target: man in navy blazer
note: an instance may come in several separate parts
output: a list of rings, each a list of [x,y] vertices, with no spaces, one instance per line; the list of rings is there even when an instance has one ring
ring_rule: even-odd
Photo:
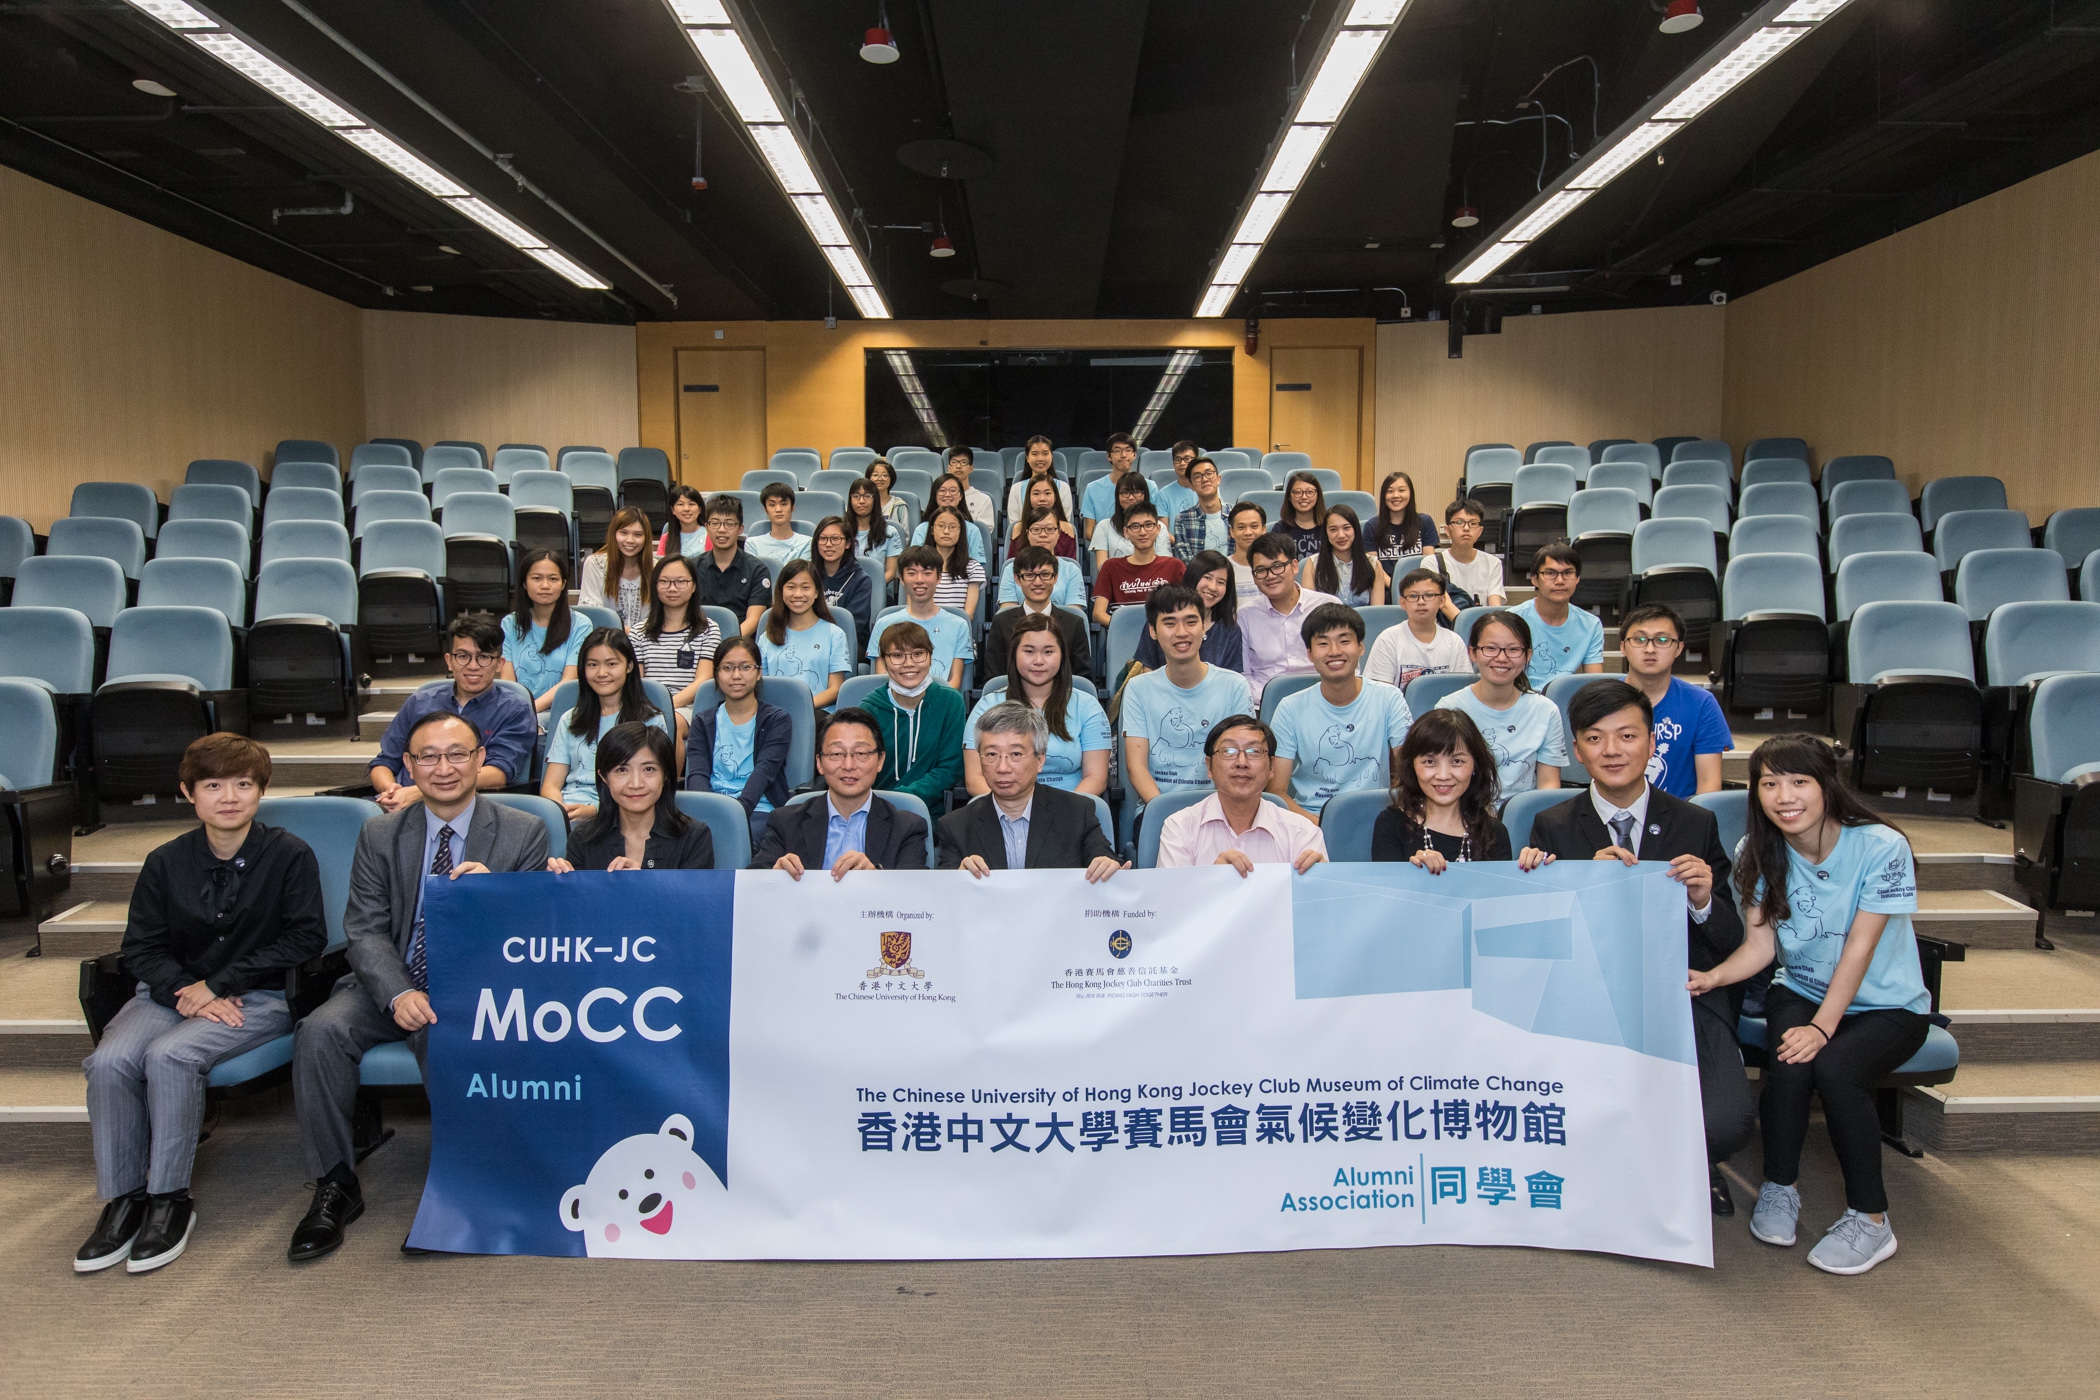
[[[836,881],[852,870],[925,869],[928,834],[927,820],[875,794],[872,784],[883,769],[886,753],[881,728],[867,711],[852,706],[838,710],[827,719],[817,741],[816,767],[828,790],[824,798],[797,801],[773,812],[748,869],[785,871],[798,880],[809,870],[828,870]]]

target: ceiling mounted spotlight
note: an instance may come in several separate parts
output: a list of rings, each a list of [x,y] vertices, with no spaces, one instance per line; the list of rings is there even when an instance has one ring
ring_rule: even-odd
[[[134,80],[131,85],[136,89],[149,95],[161,98],[174,98],[179,96],[174,89],[154,79],[142,77]]]
[[[1685,33],[1697,28],[1703,23],[1704,16],[1696,0],[1669,0],[1659,27],[1660,32],[1667,34]]]
[[[1458,228],[1470,228],[1479,224],[1480,218],[1478,208],[1470,204],[1462,204],[1456,210],[1451,221],[1452,226]]]
[[[898,61],[900,54],[886,16],[886,4],[878,4],[878,18],[877,25],[865,31],[864,40],[859,52],[862,59],[872,64],[885,65]]]

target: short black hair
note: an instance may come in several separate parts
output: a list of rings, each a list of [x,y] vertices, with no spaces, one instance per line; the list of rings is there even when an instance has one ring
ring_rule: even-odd
[[[718,515],[732,516],[740,525],[744,519],[743,503],[740,497],[726,492],[719,492],[707,499],[705,510],[705,518],[712,518]]]
[[[1105,450],[1110,451],[1119,446],[1131,447],[1135,451],[1135,442],[1129,433],[1117,432],[1110,434],[1106,441]]]
[[[1051,550],[1035,545],[1025,545],[1013,554],[1011,562],[1017,578],[1020,574],[1047,567],[1057,568],[1057,557]]]
[[[1271,531],[1262,535],[1248,545],[1247,553],[1250,566],[1257,552],[1273,559],[1286,559],[1296,562],[1298,558],[1297,546],[1291,539]]]
[[[1594,726],[1609,716],[1629,707],[1639,708],[1645,724],[1653,728],[1653,704],[1640,689],[1624,681],[1601,679],[1580,687],[1569,703],[1568,716],[1571,731],[1578,734]]]
[[[1408,589],[1417,584],[1425,582],[1433,583],[1440,593],[1448,593],[1448,585],[1441,573],[1423,568],[1416,568],[1403,576],[1396,590],[1396,595],[1404,597]]]
[[[1255,513],[1265,526],[1269,520],[1265,507],[1259,502],[1248,500],[1241,500],[1233,505],[1228,512],[1228,525],[1240,512],[1249,511]]]
[[[1362,615],[1355,608],[1334,601],[1314,608],[1301,625],[1301,640],[1309,648],[1315,637],[1338,628],[1349,628],[1360,643],[1365,639],[1366,625]]]
[[[972,448],[960,445],[953,445],[948,448],[944,460],[951,463],[959,458],[969,460],[974,464],[974,453]]]
[[[766,484],[760,491],[761,504],[774,499],[785,499],[792,504],[795,498],[795,489],[777,481]]]
[[[1551,543],[1539,548],[1535,553],[1527,570],[1527,577],[1535,575],[1549,562],[1561,564],[1573,568],[1579,577],[1583,564],[1580,555],[1571,545],[1564,543]]]
[[[1141,515],[1152,517],[1157,522],[1160,518],[1160,513],[1156,507],[1148,501],[1133,503],[1123,511],[1126,525],[1135,518]]]
[[[432,724],[448,720],[457,721],[469,729],[473,737],[473,749],[485,748],[485,736],[477,723],[462,714],[447,710],[436,710],[426,715],[413,726],[408,734],[404,750],[414,744],[416,734]]]
[[[939,551],[929,544],[915,544],[907,547],[898,555],[900,576],[908,568],[923,568],[941,572],[944,566],[944,561]]]
[[[494,615],[486,611],[476,610],[459,613],[447,626],[444,635],[448,644],[457,640],[472,640],[482,653],[501,654],[504,640],[500,625]]]
[[[1447,525],[1457,514],[1464,513],[1473,515],[1476,519],[1484,522],[1487,517],[1487,511],[1484,505],[1476,499],[1468,497],[1461,497],[1453,501],[1445,508],[1444,519]]]
[[[1242,713],[1226,717],[1211,728],[1205,737],[1204,754],[1206,761],[1213,756],[1224,735],[1234,729],[1251,728],[1259,731],[1273,758],[1277,746],[1274,733],[1270,726],[1254,715]]]
[[[1200,455],[1202,449],[1193,441],[1184,439],[1174,442],[1170,449],[1170,455],[1178,454],[1184,450]]]
[[[1628,633],[1629,629],[1645,622],[1667,622],[1672,626],[1679,641],[1684,641],[1687,629],[1683,616],[1673,607],[1660,603],[1644,603],[1628,610],[1622,617],[1619,629],[1622,640]]]
[[[886,747],[882,730],[872,714],[857,705],[832,711],[820,724],[815,744],[820,750],[832,728],[842,724],[863,726],[869,733],[879,754],[886,754]]]
[[[1148,630],[1157,624],[1161,617],[1193,609],[1202,617],[1205,612],[1200,597],[1193,588],[1177,584],[1158,587],[1148,597],[1145,604],[1146,625]]]

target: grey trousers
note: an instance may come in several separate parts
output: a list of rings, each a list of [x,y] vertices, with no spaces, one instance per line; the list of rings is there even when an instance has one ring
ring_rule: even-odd
[[[207,1076],[215,1065],[291,1031],[291,1016],[282,992],[249,992],[242,997],[243,1026],[236,1028],[201,1018],[186,1018],[152,1000],[144,984],[106,1027],[101,1042],[84,1062],[99,1197],[109,1200],[144,1189],[157,1194],[188,1188],[204,1110]]]
[[[296,1111],[308,1170],[317,1179],[338,1165],[354,1167],[352,1120],[358,1091],[360,1061],[366,1051],[380,1044],[407,1040],[421,1068],[426,1058],[427,1030],[406,1034],[352,976],[340,982],[326,1003],[298,1023],[293,1072]]]

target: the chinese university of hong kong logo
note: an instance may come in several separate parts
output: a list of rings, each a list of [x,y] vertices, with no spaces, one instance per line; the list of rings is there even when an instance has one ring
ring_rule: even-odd
[[[879,952],[881,966],[869,969],[865,975],[868,979],[879,979],[905,977],[920,979],[927,975],[921,970],[910,965],[912,934],[908,931],[890,930],[879,934]]]
[[[1131,953],[1134,945],[1132,937],[1127,931],[1119,929],[1111,933],[1108,942],[1108,949],[1112,956],[1119,960],[1127,959]]]

